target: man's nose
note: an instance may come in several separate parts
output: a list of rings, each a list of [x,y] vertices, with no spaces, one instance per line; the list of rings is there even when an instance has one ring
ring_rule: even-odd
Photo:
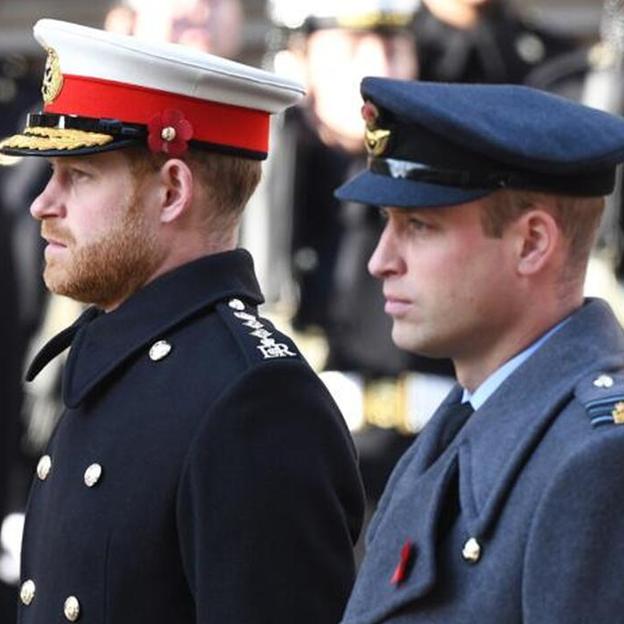
[[[30,207],[31,216],[38,220],[42,220],[46,218],[63,216],[64,210],[59,187],[54,175],[53,175],[48,182],[45,188],[39,196],[35,198]]]
[[[368,263],[368,271],[375,277],[379,279],[383,279],[392,275],[400,274],[404,270],[405,264],[399,252],[398,242],[390,222],[388,222],[385,227],[374,251]]]

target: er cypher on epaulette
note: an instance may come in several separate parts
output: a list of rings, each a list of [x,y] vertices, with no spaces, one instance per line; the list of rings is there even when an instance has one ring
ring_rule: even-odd
[[[269,321],[258,316],[254,308],[249,307],[241,300],[235,298],[217,305],[217,311],[232,331],[248,358],[252,360],[258,359],[262,361],[286,358],[302,358],[293,342],[284,335],[277,331]]]

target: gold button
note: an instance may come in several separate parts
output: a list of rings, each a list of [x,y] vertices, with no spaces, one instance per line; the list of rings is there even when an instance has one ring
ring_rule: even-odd
[[[65,600],[64,607],[64,614],[66,619],[71,622],[75,622],[79,619],[80,615],[80,604],[78,600],[75,596],[70,596]]]
[[[38,463],[36,471],[39,479],[45,481],[50,473],[52,466],[52,461],[50,455],[45,455],[40,458]]]
[[[163,359],[168,356],[172,349],[171,345],[167,340],[162,340],[157,342],[151,347],[149,352],[149,356],[152,361],[159,361]]]
[[[89,466],[85,471],[84,476],[84,482],[87,487],[92,488],[98,483],[101,478],[103,471],[102,465],[95,463]]]
[[[462,553],[463,558],[470,563],[474,563],[478,562],[481,556],[481,546],[475,538],[470,538],[465,544]]]
[[[35,595],[36,591],[36,587],[34,581],[29,579],[22,584],[20,590],[20,600],[25,606],[29,606],[33,602]]]
[[[594,387],[609,389],[614,385],[614,381],[612,377],[608,375],[604,374],[596,378],[593,382]]]
[[[245,305],[241,300],[237,299],[233,299],[228,302],[229,307],[237,311],[244,311],[245,309]]]

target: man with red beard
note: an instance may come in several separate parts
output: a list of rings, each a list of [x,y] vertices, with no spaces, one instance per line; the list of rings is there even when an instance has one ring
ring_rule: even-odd
[[[338,621],[354,576],[352,546],[359,531],[363,503],[352,443],[336,406],[290,340],[257,314],[262,301],[248,253],[235,247],[240,215],[260,176],[260,160],[266,157],[269,116],[300,99],[302,89],[297,84],[268,73],[169,44],[146,44],[128,37],[46,19],[35,25],[35,35],[48,54],[43,90],[45,110],[30,116],[24,132],[0,142],[4,154],[48,157],[52,170],[49,184],[30,207],[46,241],[44,280],[50,290],[92,305],[74,324],[51,340],[34,359],[26,376],[32,380],[52,358],[71,346],[63,381],[64,413],[37,470],[28,506],[23,548],[19,622],[33,624],[64,620],[195,624],[288,622],[331,623]]]

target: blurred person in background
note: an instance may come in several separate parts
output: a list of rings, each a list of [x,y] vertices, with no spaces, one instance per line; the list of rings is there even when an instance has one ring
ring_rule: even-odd
[[[15,592],[11,584],[16,581],[16,566],[14,557],[9,553],[13,541],[10,525],[4,526],[3,519],[15,506],[16,485],[12,477],[12,469],[19,457],[18,442],[20,435],[20,410],[22,391],[21,366],[28,339],[28,329],[31,323],[25,292],[33,288],[38,278],[24,270],[21,262],[24,252],[32,238],[24,238],[22,226],[24,222],[6,199],[4,191],[7,187],[11,169],[6,167],[0,167],[0,290],[2,294],[2,304],[0,308],[0,343],[2,347],[2,357],[0,361],[0,622],[10,624],[14,619]],[[39,99],[39,81],[33,77],[43,66],[38,59],[33,61],[23,45],[12,50],[5,41],[0,58],[0,133],[4,135],[13,131],[17,126],[25,111]],[[16,165],[19,159],[3,158],[3,164]]]
[[[620,0],[605,0],[602,10],[598,39],[552,59],[532,72],[527,80],[530,85],[570,97],[590,106],[618,115],[624,114],[624,79],[623,64],[624,42],[624,2]],[[607,198],[606,207],[599,230],[596,244],[590,260],[585,287],[587,296],[601,296],[609,302],[620,322],[624,323],[624,293],[622,284],[624,280],[624,195],[622,191],[622,171],[621,166],[618,170],[615,192]]]
[[[236,58],[242,48],[243,11],[239,0],[164,0],[155,4],[148,0],[129,0],[128,7],[135,13],[131,33],[142,39],[169,41],[228,58]]]
[[[14,270],[8,215],[0,210],[0,287],[2,291],[2,304],[0,308],[0,343],[2,347],[2,356],[0,360],[0,521],[8,513],[11,487],[10,469],[15,461],[18,436],[19,409],[21,392],[21,353],[19,337],[19,315],[17,293],[16,274]],[[15,580],[10,570],[10,563],[5,546],[7,535],[6,531],[0,533],[0,621],[10,623],[14,609],[14,594],[9,587],[9,582]]]
[[[390,322],[383,310],[383,299],[379,285],[365,270],[365,259],[371,254],[383,224],[378,213],[360,204],[338,202],[332,190],[366,162],[359,82],[366,73],[406,80],[417,76],[418,68],[413,33],[413,18],[419,2],[373,0],[354,2],[271,2],[271,15],[285,39],[274,59],[279,72],[287,68],[307,85],[308,96],[303,104],[286,111],[275,137],[278,156],[268,163],[269,170],[263,187],[253,202],[243,235],[265,248],[253,254],[260,269],[260,278],[279,315],[290,320],[347,418],[360,452],[360,465],[371,507],[375,504],[393,465],[452,384],[452,367],[448,361],[436,361],[399,351],[390,339]],[[292,303],[278,310],[283,301]]]
[[[422,0],[422,6],[415,20],[415,30],[419,59],[421,80],[446,82],[523,83],[529,74],[547,60],[570,50],[578,45],[569,37],[554,33],[527,21],[509,0]]]

